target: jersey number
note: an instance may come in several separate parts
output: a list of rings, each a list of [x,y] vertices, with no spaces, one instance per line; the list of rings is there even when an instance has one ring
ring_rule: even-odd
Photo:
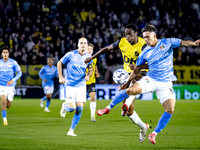
[[[132,63],[136,64],[137,59],[133,60],[135,59],[131,58],[132,59],[128,58],[125,54],[124,56],[124,61],[125,63],[134,64]]]

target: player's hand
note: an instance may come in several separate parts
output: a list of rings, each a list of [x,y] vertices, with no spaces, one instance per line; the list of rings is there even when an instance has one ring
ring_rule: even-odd
[[[118,89],[119,87],[119,91],[127,88],[127,84],[128,85],[130,81],[128,81],[128,82],[124,84],[119,86]]]
[[[136,70],[137,66],[133,64],[129,64],[130,69],[132,70]]]
[[[92,60],[92,57],[89,57],[85,59],[84,63],[87,64]]]
[[[89,81],[90,76],[89,78],[89,76],[85,76],[85,80],[88,81]]]
[[[65,84],[65,79],[62,77],[59,78],[59,83],[61,84]]]
[[[100,76],[100,74],[98,73],[96,73],[96,77],[99,78]]]
[[[199,40],[197,40],[194,42],[195,46],[199,46],[200,42],[200,38]]]
[[[8,87],[9,86],[13,84],[12,83],[15,81],[11,80],[7,82]]]
[[[47,79],[44,79],[44,82],[47,82]]]

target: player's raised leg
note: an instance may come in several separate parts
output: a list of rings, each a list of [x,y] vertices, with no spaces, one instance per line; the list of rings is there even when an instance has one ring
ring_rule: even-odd
[[[161,116],[155,129],[149,136],[148,134],[148,138],[151,143],[153,144],[157,143],[155,141],[155,139],[158,133],[160,133],[166,126],[170,120],[174,111],[175,103],[175,99],[169,99],[165,101],[162,104],[165,110],[165,111],[162,116]]]
[[[122,101],[126,98],[127,98],[131,95],[136,95],[141,93],[142,89],[140,85],[141,84],[136,83],[132,85],[129,88],[119,91],[114,98],[107,107],[103,109],[99,109],[97,112],[98,115],[101,116],[104,114],[108,114],[114,106]]]

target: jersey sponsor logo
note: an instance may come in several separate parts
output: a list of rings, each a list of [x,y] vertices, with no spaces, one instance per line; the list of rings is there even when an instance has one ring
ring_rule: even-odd
[[[123,58],[125,63],[136,64],[137,59],[134,60],[133,58],[129,58],[125,55],[124,54],[124,58]]]
[[[2,69],[0,70],[5,72],[8,71],[12,71],[12,69]]]
[[[159,47],[161,48],[159,49],[164,50],[165,49],[165,45],[163,45]]]
[[[139,53],[137,52],[135,52],[135,56],[139,56]]]

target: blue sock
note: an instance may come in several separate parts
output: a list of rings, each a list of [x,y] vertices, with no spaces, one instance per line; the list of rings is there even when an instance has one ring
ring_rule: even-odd
[[[160,118],[156,127],[154,131],[157,133],[161,132],[163,128],[164,130],[165,127],[168,123],[172,116],[173,115],[166,112],[164,112],[164,113]]]
[[[45,95],[42,99],[43,101],[47,100],[46,96]]]
[[[126,93],[126,89],[123,90],[119,91],[114,98],[110,103],[109,106],[112,108],[117,104],[124,100],[126,98],[130,96]]]
[[[47,99],[46,106],[48,108],[50,104],[50,99]]]
[[[84,107],[76,107],[76,113],[74,115],[73,120],[72,118],[72,123],[70,128],[74,130],[74,129],[78,123],[81,117],[82,112],[83,108]]]
[[[5,109],[4,111],[1,111],[2,115],[3,118],[7,117],[7,113]]]
[[[69,108],[66,104],[65,106],[65,110],[68,112],[72,112],[76,109],[74,108]]]

